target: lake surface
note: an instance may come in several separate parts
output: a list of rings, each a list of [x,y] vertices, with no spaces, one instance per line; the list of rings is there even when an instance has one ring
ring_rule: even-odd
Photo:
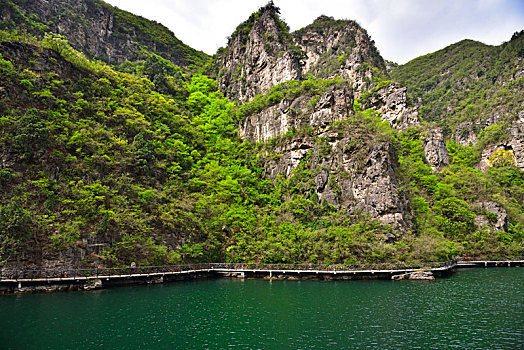
[[[102,291],[0,296],[0,349],[83,349],[87,348],[166,349],[223,349],[228,348],[251,349],[524,349],[524,268],[519,268],[462,269],[450,277],[431,282],[419,281],[349,281],[345,282],[241,280],[227,278],[182,282],[160,285],[115,288]]]

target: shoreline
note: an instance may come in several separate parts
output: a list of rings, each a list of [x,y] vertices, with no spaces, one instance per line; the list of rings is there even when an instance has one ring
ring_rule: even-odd
[[[231,278],[277,280],[312,280],[335,281],[370,280],[423,280],[430,281],[453,274],[458,269],[470,268],[513,267],[524,267],[524,260],[500,261],[460,261],[454,260],[446,263],[438,263],[442,266],[395,269],[344,269],[345,265],[333,265],[331,269],[308,269],[306,265],[296,265],[294,269],[290,268],[283,269],[246,268],[241,264],[214,264],[184,265],[189,269],[182,269],[180,265],[177,271],[159,271],[157,266],[155,271],[148,271],[144,273],[132,273],[141,272],[128,269],[107,269],[99,273],[93,274],[66,276],[62,273],[58,278],[49,271],[39,271],[45,272],[45,276],[38,276],[34,278],[27,278],[27,271],[12,278],[0,276],[0,294],[17,294],[66,291],[95,290],[123,286],[131,286],[145,284],[158,284],[208,278]],[[117,270],[118,274],[106,273]],[[288,268],[294,265],[284,265]]]

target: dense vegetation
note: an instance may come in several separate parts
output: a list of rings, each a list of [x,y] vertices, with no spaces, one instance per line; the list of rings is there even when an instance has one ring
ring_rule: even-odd
[[[182,82],[187,98],[177,100],[157,92],[150,80],[114,71],[98,62],[90,61],[67,45],[63,38],[48,35],[41,45],[53,48],[84,71],[80,79],[60,75],[60,65],[47,67],[46,74],[37,74],[31,70],[31,62],[1,59],[2,78],[13,92],[22,96],[17,102],[8,97],[2,101],[2,198],[1,215],[10,217],[0,229],[4,259],[14,258],[24,250],[67,251],[103,244],[103,249],[85,259],[85,263],[102,260],[109,264],[127,263],[129,259],[145,264],[171,263],[186,261],[324,261],[354,261],[375,260],[363,253],[374,249],[371,245],[361,246],[355,242],[373,240],[372,231],[391,229],[371,220],[351,222],[333,208],[322,206],[293,193],[293,178],[274,184],[262,178],[262,161],[253,144],[240,142],[236,135],[237,109],[218,92],[214,81],[199,75]],[[341,257],[331,249],[338,238],[344,239],[347,252]],[[23,49],[33,57],[50,54],[45,50],[27,45]],[[309,252],[311,242],[319,239],[320,246]],[[173,246],[184,238],[188,238],[183,246]]]
[[[19,31],[33,35],[40,39],[47,33],[52,32],[64,33],[64,27],[73,47],[89,56],[88,52],[93,52],[95,46],[104,46],[126,51],[126,60],[133,61],[145,60],[152,52],[184,68],[194,69],[202,67],[209,59],[208,55],[192,48],[182,42],[167,28],[161,24],[119,9],[99,0],[84,0],[72,2],[56,0],[48,2],[17,0],[3,0],[0,9],[0,30]],[[110,18],[108,28],[102,28],[97,30],[108,30],[107,36],[102,33],[97,33],[90,27],[93,23],[102,22],[107,19],[102,17]],[[115,64],[115,58],[100,53],[90,57]]]
[[[368,97],[391,82],[383,79],[371,90],[362,94],[354,105],[354,114],[330,126],[330,131],[351,138],[356,160],[365,158],[367,150],[375,144],[391,144],[398,159],[397,176],[413,210],[413,224],[402,231],[363,214],[319,200],[314,190],[314,165],[333,151],[327,139],[309,130],[295,130],[270,141],[256,144],[239,140],[237,125],[245,118],[279,102],[307,96],[310,108],[329,87],[347,84],[343,79],[317,79],[311,76],[300,81],[287,81],[242,106],[228,101],[218,89],[215,81],[201,74],[189,73],[165,58],[144,49],[140,60],[110,67],[99,61],[93,61],[71,47],[65,37],[47,33],[41,39],[16,31],[0,31],[0,171],[0,264],[18,262],[36,267],[43,259],[79,262],[78,266],[127,265],[133,260],[141,265],[212,261],[311,263],[358,263],[447,260],[458,255],[493,257],[500,256],[521,256],[524,252],[524,173],[514,166],[511,156],[501,149],[490,158],[491,169],[483,173],[475,168],[484,146],[507,137],[504,124],[494,124],[481,132],[476,146],[464,146],[450,139],[447,144],[451,165],[434,172],[425,159],[423,143],[432,121],[450,129],[465,118],[457,108],[439,120],[435,111],[445,98],[433,92],[433,87],[419,88],[424,80],[412,77],[418,68],[431,75],[438,59],[431,56],[425,64],[395,68],[394,77],[407,83],[414,98],[422,98],[429,106],[421,112],[426,124],[400,132],[392,128],[372,109],[360,110]],[[308,136],[318,146],[316,154],[307,153],[292,174],[269,179],[265,166],[278,155],[275,150],[280,143]],[[503,88],[514,89],[522,80],[492,79],[493,85],[485,85],[487,93],[501,97],[496,102],[508,111],[508,124],[519,110],[520,92],[499,93]],[[495,230],[499,217],[484,204],[490,202],[508,214],[508,226]],[[473,94],[477,85],[464,78],[463,94]],[[459,70],[448,79],[453,89],[458,82]],[[514,41],[501,46],[515,55]],[[252,18],[238,28],[242,31],[251,24]],[[330,188],[337,189],[337,182],[331,179]],[[497,77],[505,77],[505,67]],[[446,80],[434,84],[448,86]]]
[[[420,57],[406,64],[393,68],[390,73],[395,80],[408,87],[408,92],[414,101],[418,101],[420,116],[425,121],[435,123],[442,127],[449,135],[471,131],[477,135],[486,121],[493,121],[494,115],[501,118],[494,122],[510,124],[524,108],[524,78],[521,71],[524,58],[524,31],[514,34],[511,40],[499,46],[490,46],[470,40],[464,40],[431,54]]]

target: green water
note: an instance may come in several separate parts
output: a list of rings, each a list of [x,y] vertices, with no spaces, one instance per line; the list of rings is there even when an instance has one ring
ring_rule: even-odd
[[[87,348],[166,349],[223,349],[228,348],[253,349],[524,349],[524,268],[495,268],[462,270],[450,277],[431,282],[417,281],[364,281],[342,282],[242,280],[228,278],[174,283],[162,285],[117,288],[92,292],[65,292],[48,294],[14,295],[0,296],[0,349],[83,349]]]

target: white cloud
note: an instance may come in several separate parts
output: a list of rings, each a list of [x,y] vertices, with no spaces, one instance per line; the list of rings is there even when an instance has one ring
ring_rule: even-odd
[[[394,0],[275,0],[275,4],[281,8],[281,15],[294,31],[309,24],[320,15],[324,14],[340,19],[353,19],[362,25],[376,42],[377,46],[384,58],[402,63],[421,55],[435,51],[455,42],[468,38],[495,45],[508,40],[515,31],[524,29],[524,3],[519,0]],[[221,46],[226,45],[227,38],[241,22],[245,20],[260,7],[266,4],[267,0],[108,0],[106,1],[123,9],[161,23],[171,29],[180,40],[197,49],[212,54]]]

